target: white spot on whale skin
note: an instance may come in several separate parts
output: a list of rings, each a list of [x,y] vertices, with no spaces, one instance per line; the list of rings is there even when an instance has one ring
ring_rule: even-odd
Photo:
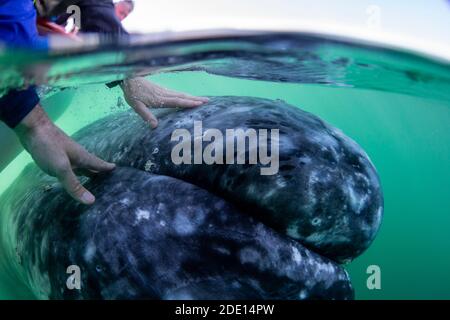
[[[316,143],[326,149],[330,149],[333,150],[337,148],[338,144],[336,140],[333,136],[326,134],[315,134],[308,136],[308,137],[311,142]]]
[[[318,174],[318,172],[316,171],[311,171],[308,181],[309,186],[311,187],[320,180]]]
[[[156,214],[159,215],[162,213],[160,212],[165,212],[166,210],[166,205],[163,203],[158,203],[157,209],[156,210]]]
[[[333,283],[333,277],[329,276],[336,273],[336,269],[332,263],[330,262],[325,262],[321,263],[317,263],[315,266],[314,274],[314,278],[318,281],[323,281],[326,288],[329,288]]]
[[[184,208],[178,208],[176,211],[172,226],[179,235],[188,235],[193,233],[199,230],[203,230],[202,225],[204,223],[206,215],[204,209],[199,206],[191,205]],[[220,215],[221,220],[226,219],[225,213]]]
[[[358,214],[365,208],[370,197],[366,194],[361,194],[354,189],[354,182],[352,178],[350,178],[346,183],[347,192],[350,204],[351,207],[353,211]]]
[[[290,137],[283,135],[279,137],[279,142],[280,150],[283,150],[283,152],[288,152],[295,149],[296,146],[295,145],[290,138]]]
[[[154,163],[150,160],[149,160],[145,163],[144,168],[144,170],[148,172],[150,172],[155,165],[155,163]]]
[[[230,255],[231,253],[227,248],[221,247],[217,247],[214,249],[219,252],[226,255]]]
[[[317,232],[308,236],[305,240],[310,243],[315,243],[321,245],[323,245],[331,243],[337,243],[342,244],[349,243],[350,241],[351,240],[343,235],[335,234],[329,234],[322,232]]]
[[[376,231],[378,229],[381,224],[382,217],[383,215],[383,206],[380,206],[377,211],[377,215],[376,213],[374,224],[372,224],[376,227]]]
[[[317,217],[316,217],[311,220],[311,224],[314,226],[320,226],[322,222],[322,219],[321,219]]]
[[[380,206],[377,211],[377,223],[379,224],[381,220],[383,213],[383,206]]]
[[[273,197],[274,193],[275,195],[278,190],[277,188],[274,188],[270,190],[263,195],[263,198],[266,199],[271,199],[269,198]],[[280,187],[280,185],[277,186]]]
[[[95,245],[91,240],[86,247],[86,249],[84,253],[84,260],[87,262],[91,262],[96,252],[96,247]]]
[[[295,247],[293,245],[292,250],[292,258],[299,266],[302,260],[301,254],[300,254],[299,250]]]
[[[247,247],[240,250],[239,257],[242,264],[249,263],[258,263],[260,259],[260,255],[257,251],[252,248]]]
[[[194,300],[194,299],[190,293],[186,291],[179,291],[181,292],[168,293],[164,295],[163,300]]]
[[[188,235],[193,233],[196,229],[196,228],[192,221],[185,214],[181,212],[177,212],[175,217],[174,220],[173,226],[174,226],[176,232],[180,235]]]
[[[130,200],[128,198],[124,198],[120,200],[120,203],[126,205],[130,204]]]
[[[301,290],[299,294],[299,299],[301,300],[305,300],[308,296],[307,291],[305,290]]]
[[[136,216],[136,222],[138,222],[144,219],[147,220],[149,220],[150,214],[150,212],[141,209],[137,209],[135,214]]]
[[[295,239],[300,239],[301,237],[299,233],[298,234],[298,229],[296,224],[294,223],[290,225],[289,225],[286,231],[286,234],[291,237]]]
[[[276,184],[279,189],[284,188],[288,185],[287,184],[285,180],[286,179],[282,177],[278,177],[280,178],[276,179]]]
[[[298,161],[303,164],[310,164],[312,161],[313,160],[309,157],[307,156],[303,156],[299,158]]]

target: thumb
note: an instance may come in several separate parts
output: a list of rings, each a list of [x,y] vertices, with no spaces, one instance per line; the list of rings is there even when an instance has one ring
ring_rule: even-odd
[[[63,187],[68,193],[71,197],[83,204],[88,205],[92,205],[95,201],[95,197],[86,189],[82,185],[70,167],[66,170],[62,172],[58,177]]]

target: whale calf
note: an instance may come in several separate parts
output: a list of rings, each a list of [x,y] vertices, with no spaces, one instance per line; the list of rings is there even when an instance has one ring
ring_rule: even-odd
[[[3,227],[1,245],[21,277],[40,298],[65,299],[353,299],[353,290],[347,274],[339,264],[355,258],[370,245],[380,226],[383,210],[383,197],[377,173],[365,152],[352,140],[317,117],[281,101],[244,97],[214,97],[206,106],[184,111],[164,110],[158,113],[159,125],[154,131],[137,116],[128,112],[111,115],[80,130],[74,137],[90,151],[120,166],[113,173],[85,179],[86,187],[96,195],[97,201],[91,208],[79,204],[66,195],[56,180],[45,175],[32,164],[28,167],[0,199],[0,222]],[[170,155],[177,142],[170,139],[174,130],[181,129],[193,133],[195,121],[202,121],[203,127],[224,131],[228,129],[278,130],[279,171],[271,175],[261,175],[263,164],[240,164],[174,163]],[[70,290],[67,286],[67,268],[71,266],[79,266],[81,274],[81,290]],[[233,155],[236,161],[240,153],[251,154],[251,143]]]
[[[1,208],[13,214],[1,222],[10,230],[8,242],[13,243],[18,265],[31,288],[39,298],[62,299],[352,299],[354,294],[345,269],[330,260],[312,252],[297,242],[277,233],[225,201],[200,188],[174,178],[156,175],[130,168],[118,168],[111,174],[96,177],[85,185],[98,196],[93,206],[81,205],[69,197],[54,180],[41,173],[34,165],[30,165],[3,198],[10,204]],[[71,290],[66,285],[67,277],[66,268],[75,265],[81,270],[81,283],[78,290]]]
[[[129,113],[113,115],[84,128],[74,136],[86,148],[108,161],[150,172],[174,177],[202,187],[244,208],[256,208],[257,218],[276,230],[293,238],[310,248],[338,262],[348,262],[362,253],[372,242],[380,226],[383,212],[383,196],[377,172],[364,150],[339,130],[326,123],[316,116],[280,101],[249,97],[214,97],[206,106],[178,112],[167,112],[159,115],[159,125],[153,132],[137,117]],[[228,129],[279,129],[279,173],[272,175],[261,175],[262,165],[237,164],[237,153],[234,164],[181,164],[175,164],[171,158],[171,152],[178,142],[170,140],[175,129],[186,129],[193,135],[195,121],[202,121],[203,128],[215,128],[224,132]],[[244,152],[248,154],[252,151],[248,143]]]

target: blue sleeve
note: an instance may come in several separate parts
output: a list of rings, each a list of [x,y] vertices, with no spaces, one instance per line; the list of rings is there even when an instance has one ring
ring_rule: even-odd
[[[7,47],[17,47],[48,50],[48,41],[46,38],[39,36],[36,24],[36,12],[32,0],[0,0],[0,41]]]
[[[32,0],[0,0],[0,42],[7,47],[18,48],[25,48],[43,50],[48,50],[48,41],[44,38],[39,36],[36,25],[36,12]],[[38,104],[39,100],[38,96],[34,87],[31,87],[25,90],[11,90],[0,98],[0,120],[5,122],[9,127],[13,128],[22,121],[31,110]]]
[[[25,90],[11,90],[6,94],[0,98],[0,120],[2,121],[11,128],[13,128],[17,126],[39,102],[39,98],[34,87],[33,86]]]

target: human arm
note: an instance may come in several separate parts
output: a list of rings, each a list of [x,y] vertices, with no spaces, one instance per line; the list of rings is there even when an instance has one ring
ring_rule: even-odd
[[[64,189],[76,200],[84,204],[89,205],[95,202],[95,197],[86,189],[85,189],[73,171],[76,170],[85,175],[111,171],[115,168],[114,164],[106,162],[89,153],[80,145],[67,136],[64,132],[54,125],[40,105],[37,105],[14,129],[14,130],[25,149],[29,152],[36,164],[46,173],[57,178],[61,183]]]

